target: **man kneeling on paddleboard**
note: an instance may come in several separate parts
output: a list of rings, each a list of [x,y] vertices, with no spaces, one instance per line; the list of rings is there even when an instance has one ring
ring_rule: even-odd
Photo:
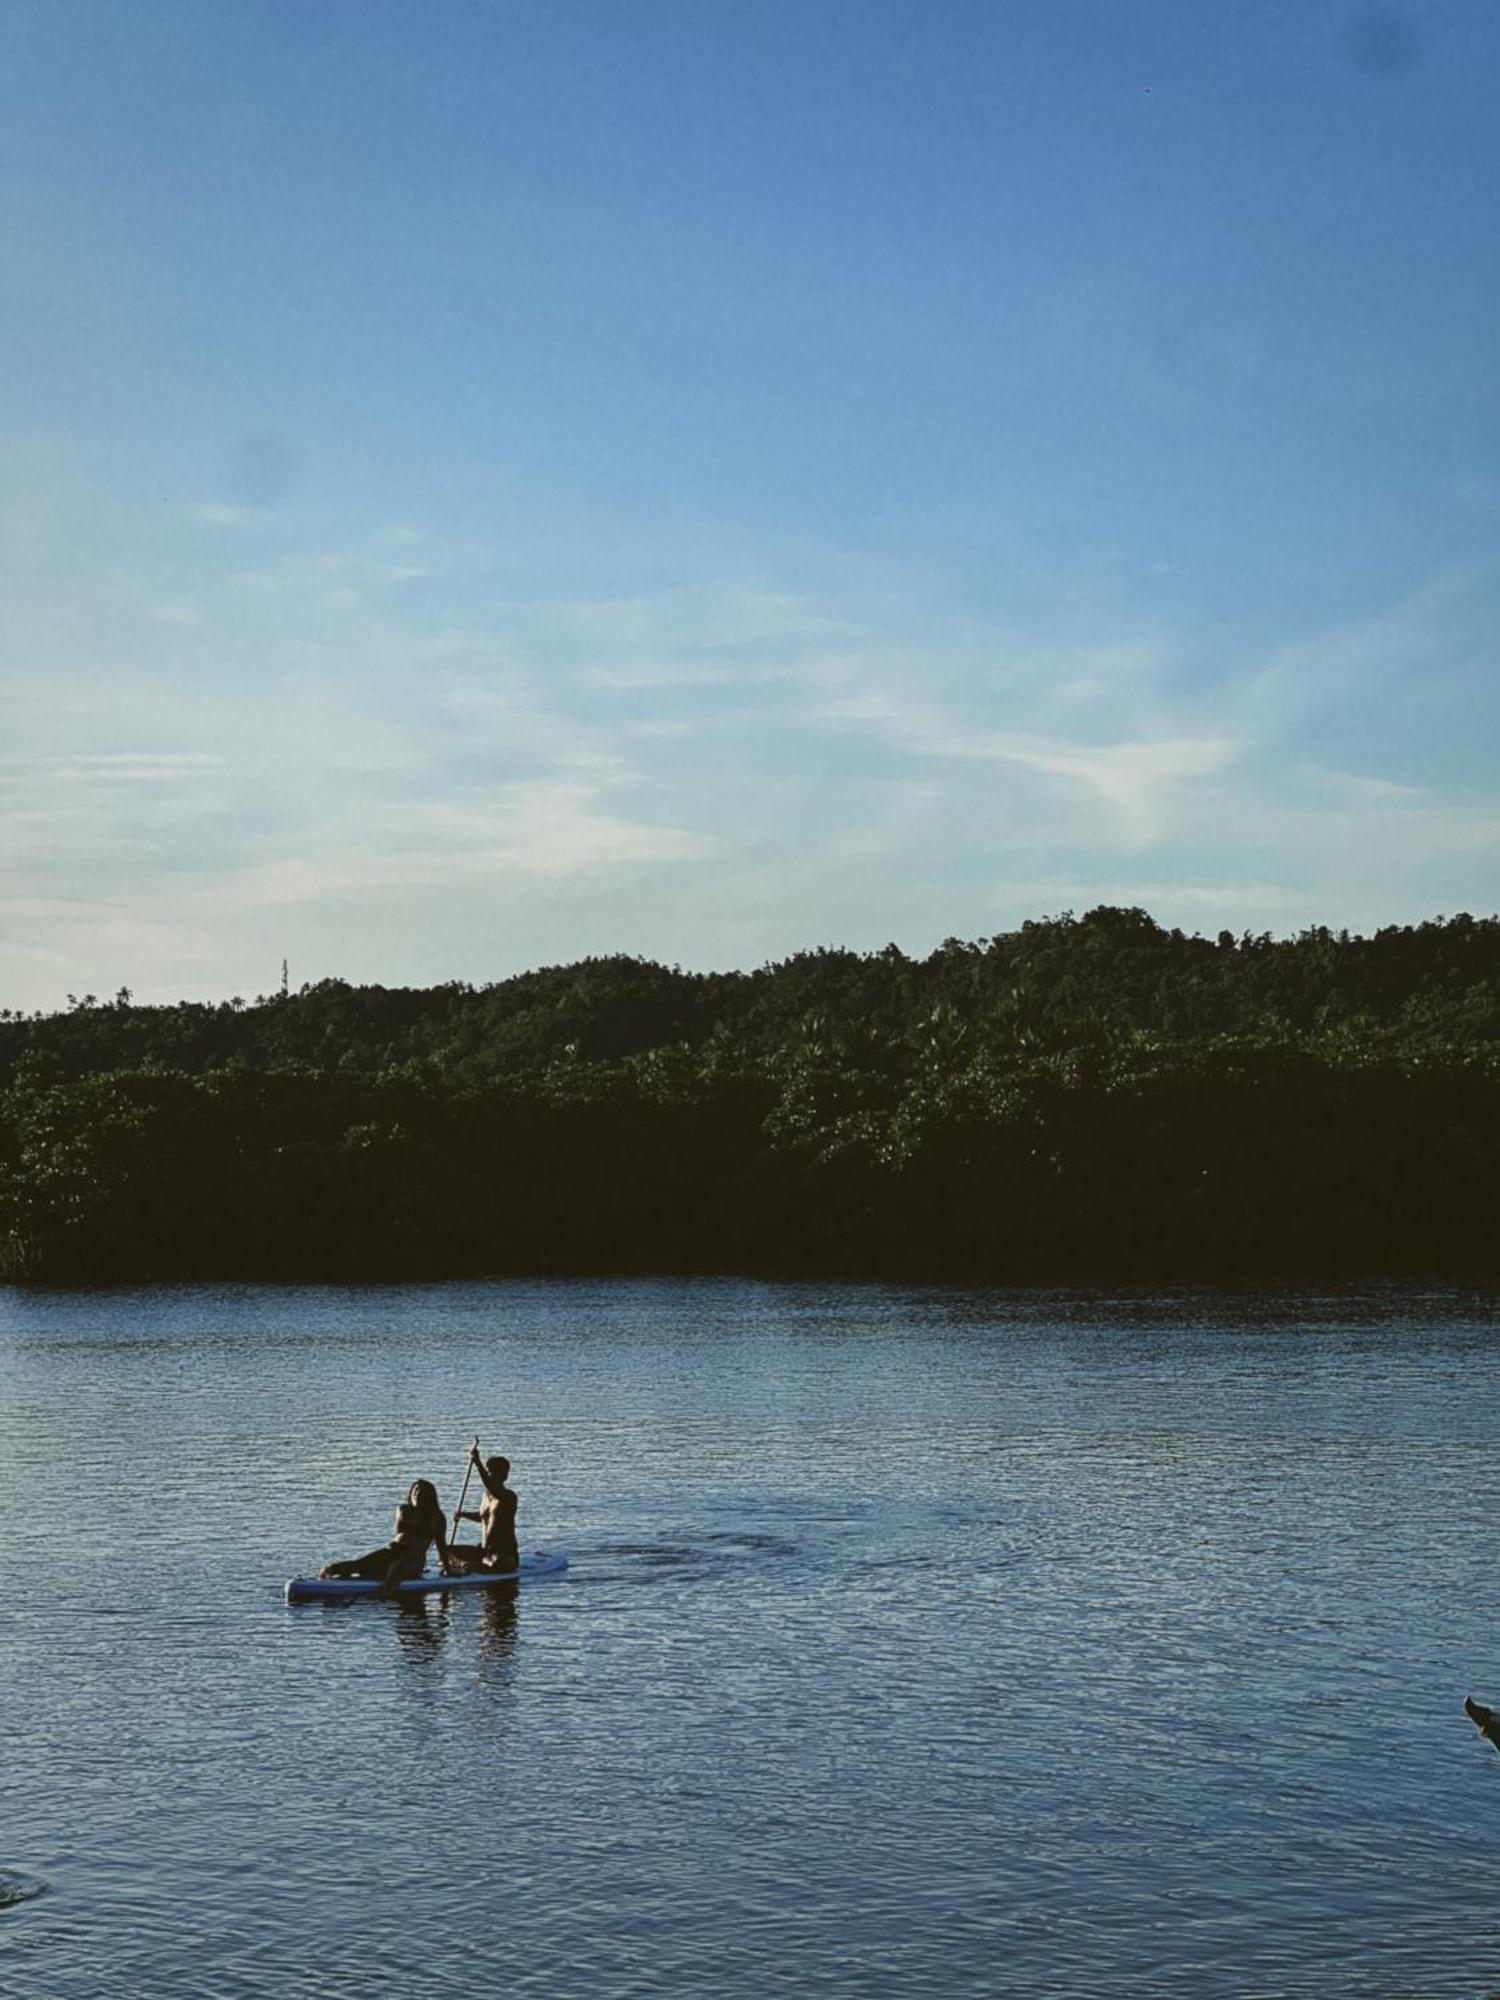
[[[518,1570],[520,1560],[516,1532],[517,1494],[506,1485],[510,1469],[509,1460],[499,1455],[481,1458],[477,1440],[470,1450],[470,1465],[485,1488],[485,1498],[477,1512],[456,1510],[453,1521],[471,1520],[480,1523],[482,1534],[478,1547],[450,1547],[448,1553],[453,1562],[465,1571],[492,1570],[503,1574]]]
[[[321,1578],[353,1578],[380,1581],[384,1593],[394,1594],[401,1583],[423,1575],[429,1545],[435,1542],[442,1575],[454,1574],[446,1533],[446,1522],[434,1485],[422,1478],[412,1483],[406,1500],[397,1507],[391,1543],[357,1558],[327,1563],[319,1572]]]

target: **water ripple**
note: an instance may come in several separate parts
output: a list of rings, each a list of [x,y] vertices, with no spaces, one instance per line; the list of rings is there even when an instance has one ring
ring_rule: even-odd
[[[1461,1713],[1464,1689],[1500,1701],[1494,1522],[1500,1518],[1500,1389],[1493,1301],[1414,1294],[986,1293],[648,1283],[313,1291],[226,1288],[43,1298],[0,1293],[0,1508],[12,1557],[49,1587],[4,1599],[0,1675],[9,1695],[0,1823],[25,1827],[28,1873],[0,1873],[8,1991],[77,2000],[108,1991],[172,2000],[447,1995],[474,1983],[477,1939],[516,1994],[735,2000],[815,1992],[841,2000],[996,2000],[996,1996],[1453,1996],[1500,1990],[1500,1902],[1481,1865],[1500,1804],[1500,1763]],[[570,1549],[563,1587],[295,1617],[280,1602],[281,1580],[383,1538],[395,1498],[420,1474],[453,1504],[474,1430],[513,1458],[524,1540]]]

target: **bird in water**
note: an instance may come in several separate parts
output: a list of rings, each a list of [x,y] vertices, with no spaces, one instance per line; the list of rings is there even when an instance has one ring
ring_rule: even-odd
[[[1466,1696],[1464,1704],[1465,1713],[1484,1737],[1500,1752],[1500,1715],[1493,1709],[1474,1700],[1473,1696]]]

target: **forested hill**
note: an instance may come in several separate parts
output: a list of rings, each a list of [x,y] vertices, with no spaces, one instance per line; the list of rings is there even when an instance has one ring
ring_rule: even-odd
[[[988,1280],[1490,1272],[1500,1269],[1500,921],[1459,916],[1361,938],[1312,929],[1290,940],[1167,932],[1139,910],[1102,909],[931,953],[812,951],[751,973],[689,974],[623,956],[533,972],[492,985],[385,990],[331,980],[255,1001],[149,1007],[83,995],[61,1015],[0,1016],[0,1276],[39,1282],[228,1277],[365,1278],[521,1271],[766,1271]]]
[[[1142,910],[1099,908],[1083,916],[1038,921],[978,943],[950,940],[925,959],[909,958],[893,946],[872,954],[820,948],[753,972],[693,974],[623,955],[530,972],[490,985],[447,984],[423,989],[356,987],[336,978],[251,1002],[136,1007],[124,991],[110,1001],[75,997],[64,1014],[23,1016],[0,1011],[0,1084],[30,1052],[69,1076],[153,1064],[197,1074],[232,1063],[270,1071],[296,1066],[372,1076],[415,1063],[454,1082],[478,1083],[569,1057],[605,1062],[684,1044],[763,1058],[815,1021],[824,1034],[905,1037],[934,1028],[1062,1045],[1133,1032],[1189,1041],[1273,1031],[1300,1036],[1346,1027],[1385,1046],[1437,1037],[1459,1046],[1500,1040],[1500,919],[1460,916],[1360,937],[1316,928],[1288,940],[1221,932],[1215,941],[1161,928]]]

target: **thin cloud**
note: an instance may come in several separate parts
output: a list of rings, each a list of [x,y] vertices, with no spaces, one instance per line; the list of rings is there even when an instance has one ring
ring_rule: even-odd
[[[826,705],[820,712],[827,720],[872,723],[899,747],[917,755],[1010,764],[1079,783],[1099,797],[1115,814],[1120,834],[1130,846],[1146,846],[1161,838],[1166,828],[1168,796],[1174,787],[1218,774],[1234,760],[1239,747],[1226,739],[1177,739],[1092,745],[1024,733],[966,728],[950,715],[900,704],[877,692]]]
[[[403,521],[365,531],[243,510],[197,529],[187,510],[113,515],[88,495],[11,560],[0,849],[16,947],[7,1001],[188,979],[247,986],[284,957],[377,978],[467,976],[602,947],[740,963],[821,940],[930,943],[1072,904],[1140,901],[1166,920],[1226,924],[1377,920],[1470,903],[1492,877],[1500,820],[1468,772],[1483,742],[1440,725],[1467,760],[1465,785],[1418,751],[1429,695],[1477,673],[1487,644],[1482,583],[1462,578],[1414,595],[1395,614],[1314,632],[1251,665],[1225,660],[1214,636],[1123,612],[1117,626],[1081,610],[1069,638],[980,615],[935,574],[819,557],[820,585],[804,593],[736,580],[723,551],[546,549],[499,547],[489,528],[452,540]],[[160,612],[190,604],[201,623],[169,633]],[[674,587],[609,589],[621,577],[688,579]],[[1372,736],[1329,728],[1366,716]]]
[[[255,523],[264,519],[263,511],[255,508],[218,502],[204,502],[196,505],[190,510],[194,518],[207,525],[218,527],[237,527]]]
[[[1237,708],[1256,734],[1293,734],[1328,715],[1387,715],[1392,701],[1431,700],[1437,689],[1450,684],[1486,691],[1493,685],[1496,662],[1493,634],[1496,571],[1457,567],[1434,575],[1396,601],[1306,634],[1278,648],[1245,678],[1236,695]],[[1403,734],[1398,727],[1389,736],[1389,749],[1399,755]]]
[[[1317,766],[1307,766],[1309,778],[1356,803],[1404,802],[1421,800],[1424,795],[1421,787],[1397,781],[1360,774],[1325,769]]]
[[[388,817],[382,829],[383,849],[332,844],[317,853],[276,856],[235,872],[222,891],[233,902],[258,905],[363,898],[396,889],[478,886],[487,881],[550,882],[660,864],[704,860],[715,851],[711,840],[682,828],[629,819],[604,809],[597,789],[574,782],[542,781],[516,784],[479,799],[427,802]]]
[[[48,760],[53,767],[75,775],[124,781],[158,783],[223,769],[228,761],[218,754],[202,752],[114,752],[108,753],[80,753],[71,757]]]
[[[707,858],[715,849],[712,840],[684,829],[628,819],[601,809],[599,789],[579,782],[547,780],[519,783],[490,798],[469,803],[447,801],[422,808],[418,821],[463,842],[467,860],[480,866],[495,866],[544,878],[611,869],[622,865]]]

